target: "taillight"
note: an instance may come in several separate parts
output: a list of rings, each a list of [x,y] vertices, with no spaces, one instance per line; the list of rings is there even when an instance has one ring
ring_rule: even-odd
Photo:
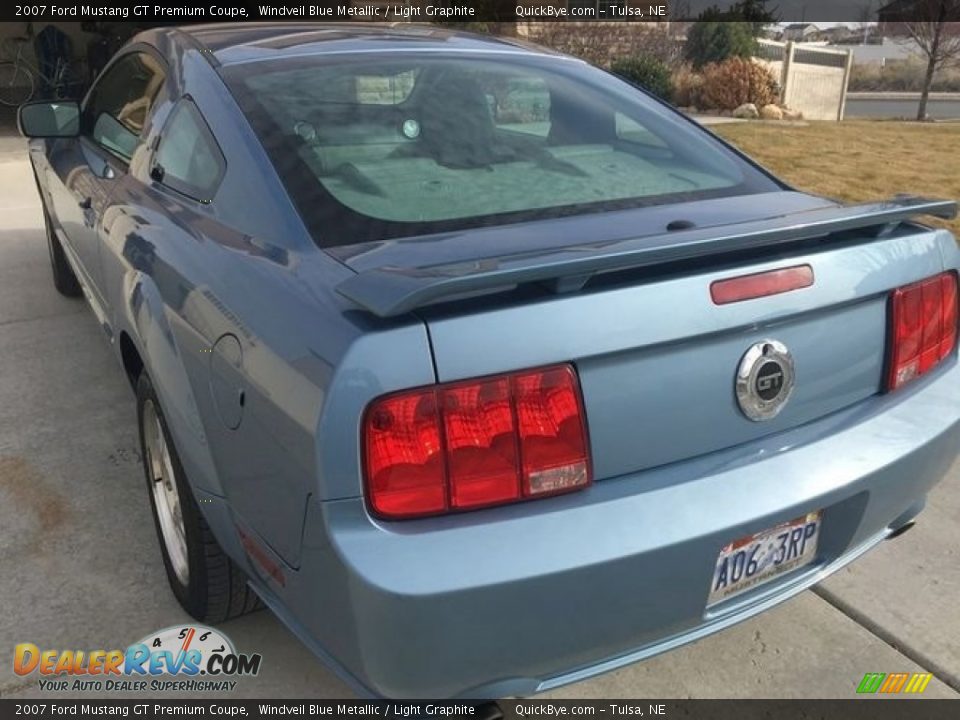
[[[467,383],[439,389],[444,427],[449,503],[451,507],[461,509],[512,501],[519,497],[519,453],[517,445],[516,428],[509,378],[496,378],[474,383]]]
[[[528,496],[551,494],[582,487],[589,482],[588,458],[584,422],[578,383],[572,369],[568,366],[549,370],[518,375],[513,378],[514,394],[522,461],[523,493]]]
[[[383,514],[400,516],[426,514],[440,512],[447,508],[446,472],[436,393],[431,389],[384,398],[368,411],[365,424],[366,466],[372,496],[377,498],[377,507]]]
[[[891,298],[891,345],[887,383],[887,390],[895,390],[911,380],[929,371],[952,351],[956,341],[958,317],[957,312],[957,275],[951,271],[895,290]]]
[[[395,519],[415,517],[503,504],[580,489],[590,483],[590,466],[583,405],[578,380],[572,366],[565,365],[405,391],[374,400],[364,416],[363,437],[366,486],[369,505],[378,516]]]

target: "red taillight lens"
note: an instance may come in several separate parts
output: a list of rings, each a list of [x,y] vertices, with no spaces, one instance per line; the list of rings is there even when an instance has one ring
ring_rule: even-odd
[[[519,429],[521,453],[523,460],[523,492],[528,496],[551,494],[583,486],[588,483],[588,458],[582,419],[583,415],[576,377],[569,366],[542,372],[519,375],[514,378],[515,397]]]
[[[946,357],[954,348],[957,336],[958,314],[958,295],[957,276],[952,273],[947,273],[941,276],[941,310],[943,319],[941,343],[939,354],[941,358]]]
[[[443,411],[451,502],[453,508],[469,508],[514,500],[519,497],[519,466],[515,424],[511,400],[510,383],[506,377],[482,382],[455,386],[441,391]]]
[[[949,272],[895,290],[891,298],[891,348],[887,386],[887,390],[894,390],[931,369],[950,353],[955,345],[957,329],[957,275]]]
[[[556,367],[408,391],[375,400],[365,415],[363,431],[367,491],[371,509],[382,517],[399,519],[482,507],[579,489],[590,483],[588,448],[583,408],[577,376],[571,366]]]
[[[366,472],[374,509],[385,516],[398,516],[427,514],[445,511],[448,505],[439,411],[434,390],[422,390],[389,397],[378,402],[367,413],[365,427]]]

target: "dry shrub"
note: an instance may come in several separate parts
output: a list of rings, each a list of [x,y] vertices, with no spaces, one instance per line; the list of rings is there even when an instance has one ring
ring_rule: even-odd
[[[701,100],[701,92],[703,84],[703,77],[688,64],[683,64],[675,70],[672,76],[673,91],[672,95],[674,104],[679,107],[699,107]]]
[[[709,64],[703,70],[703,83],[700,95],[704,107],[711,109],[732,110],[745,103],[752,103],[758,107],[777,102],[779,90],[777,81],[768,69],[748,59],[740,58],[730,58],[722,62]]]
[[[876,64],[853,64],[849,86],[850,92],[865,91],[883,92],[896,91],[921,92],[923,86],[926,69],[925,63],[914,61],[892,61],[883,66]],[[960,66],[948,67],[940,67],[936,71],[930,89],[934,92],[960,92]]]

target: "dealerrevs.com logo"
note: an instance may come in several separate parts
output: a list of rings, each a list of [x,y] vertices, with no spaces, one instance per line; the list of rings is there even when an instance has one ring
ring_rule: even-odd
[[[238,653],[230,639],[220,631],[202,626],[175,626],[153,633],[123,650],[69,650],[43,649],[32,643],[18,643],[14,651],[14,672],[21,677],[38,673],[40,689],[51,691],[227,691],[235,689],[238,681],[232,678],[258,675],[262,658],[259,653],[249,654]]]

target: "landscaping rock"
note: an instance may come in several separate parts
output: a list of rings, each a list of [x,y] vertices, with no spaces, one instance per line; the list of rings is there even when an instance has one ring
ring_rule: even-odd
[[[768,120],[781,120],[785,117],[783,112],[777,105],[769,104],[762,107],[759,112],[761,118]]]
[[[733,112],[733,117],[745,119],[755,119],[759,117],[759,113],[755,104],[751,103],[745,103],[736,108]]]
[[[782,110],[783,119],[788,120],[803,120],[803,114],[801,111],[788,108],[784,107]]]

